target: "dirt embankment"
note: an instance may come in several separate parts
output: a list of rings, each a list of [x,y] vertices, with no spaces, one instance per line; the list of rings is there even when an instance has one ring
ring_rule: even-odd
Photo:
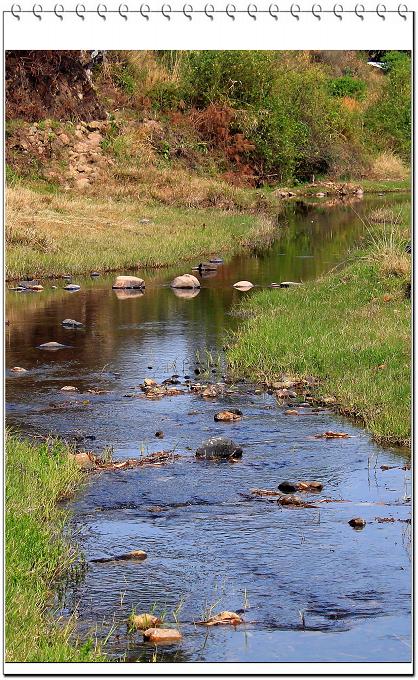
[[[90,52],[74,51],[6,51],[6,73],[5,80],[6,102],[6,120],[18,119],[33,122],[51,118],[58,120],[105,120],[106,112],[98,100],[97,95],[91,83],[90,68],[94,60]]]

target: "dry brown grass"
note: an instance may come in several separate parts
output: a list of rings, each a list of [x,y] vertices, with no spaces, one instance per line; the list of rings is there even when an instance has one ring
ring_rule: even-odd
[[[189,259],[222,252],[233,254],[251,245],[258,244],[272,238],[275,228],[272,221],[265,216],[206,209],[181,208],[137,200],[131,197],[111,196],[97,196],[77,194],[43,194],[21,186],[8,187],[6,199],[7,246],[6,275],[10,280],[30,273],[36,276],[60,275],[65,272],[80,274],[95,270],[103,271],[166,266]],[[141,224],[141,218],[146,218],[149,222]]]
[[[368,253],[366,258],[369,262],[377,264],[382,276],[387,277],[395,276],[410,281],[412,269],[411,255],[404,250],[410,238],[410,228],[409,223],[401,212],[395,214],[393,210],[387,207],[382,207],[372,212],[369,218],[369,224],[365,223],[368,236]]]
[[[395,213],[393,209],[386,206],[382,206],[372,211],[368,217],[368,220],[373,223],[380,224],[387,224],[391,222],[394,222],[396,218]]]
[[[402,179],[407,179],[410,173],[408,169],[400,158],[390,152],[383,152],[373,162],[371,168],[371,177],[378,180],[393,179],[391,180]]]

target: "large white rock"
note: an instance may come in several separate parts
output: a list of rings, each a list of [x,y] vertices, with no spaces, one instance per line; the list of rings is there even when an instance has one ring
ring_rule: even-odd
[[[200,288],[200,283],[198,279],[194,276],[190,274],[183,274],[185,275],[178,276],[171,282],[170,286],[173,288]]]
[[[140,289],[145,287],[145,283],[143,279],[133,276],[117,276],[115,281],[112,287],[114,289]]]
[[[233,285],[234,288],[244,291],[249,290],[254,287],[254,286],[255,285],[248,281],[239,281]]]

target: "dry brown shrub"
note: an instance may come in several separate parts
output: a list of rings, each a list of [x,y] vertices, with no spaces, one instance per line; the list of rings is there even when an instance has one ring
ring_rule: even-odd
[[[391,152],[383,152],[373,161],[371,169],[371,175],[373,179],[381,180],[386,179],[398,180],[405,179],[409,176],[409,171],[401,159]]]

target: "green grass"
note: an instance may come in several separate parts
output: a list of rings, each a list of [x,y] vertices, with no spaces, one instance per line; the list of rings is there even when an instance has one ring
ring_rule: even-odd
[[[126,198],[117,200],[79,195],[66,196],[41,193],[22,187],[9,187],[7,194],[7,227],[6,232],[7,256],[6,277],[13,280],[29,273],[37,277],[59,275],[64,273],[77,274],[87,273],[92,270],[107,271],[149,267],[164,267],[189,259],[196,259],[220,252],[232,255],[248,247],[271,239],[275,232],[273,220],[264,215],[206,209],[182,208],[152,203],[145,203]],[[141,225],[141,217],[152,221]]]
[[[70,640],[72,629],[71,622],[55,620],[52,611],[54,600],[54,587],[65,575],[76,560],[77,554],[64,537],[65,525],[69,514],[57,507],[57,502],[67,497],[76,489],[80,481],[80,471],[70,459],[64,445],[54,440],[35,445],[8,434],[6,440],[6,494],[5,498],[6,516],[5,526],[6,578],[6,662],[72,662],[105,661],[105,658],[92,640],[82,643]]]
[[[410,177],[405,179],[401,179],[393,180],[389,179],[385,180],[367,180],[363,179],[358,182],[366,193],[374,193],[407,192],[411,191],[411,181]]]
[[[408,232],[409,211],[406,205],[401,216],[402,224],[376,225],[367,236],[368,245],[362,252],[352,253],[351,261],[344,269],[334,272],[315,282],[308,282],[298,289],[274,289],[256,294],[242,305],[242,311],[250,316],[233,338],[229,359],[233,373],[268,381],[287,373],[297,376],[313,375],[320,378],[319,394],[337,396],[340,412],[359,418],[378,441],[409,446],[411,430],[411,305],[405,294],[405,287],[410,277],[410,256],[403,251]]]
[[[361,187],[365,193],[369,194],[399,192],[407,192],[411,191],[411,182],[410,178],[393,180],[389,179],[369,180],[361,178],[362,179],[353,179],[345,180],[339,179],[330,181],[334,182],[336,187],[346,184],[353,187]],[[306,183],[300,183],[293,185],[289,184],[289,188],[297,194],[307,196],[311,195],[314,196],[319,192],[323,192],[332,196],[333,192],[329,185],[326,184],[326,180],[319,180],[313,185]]]

